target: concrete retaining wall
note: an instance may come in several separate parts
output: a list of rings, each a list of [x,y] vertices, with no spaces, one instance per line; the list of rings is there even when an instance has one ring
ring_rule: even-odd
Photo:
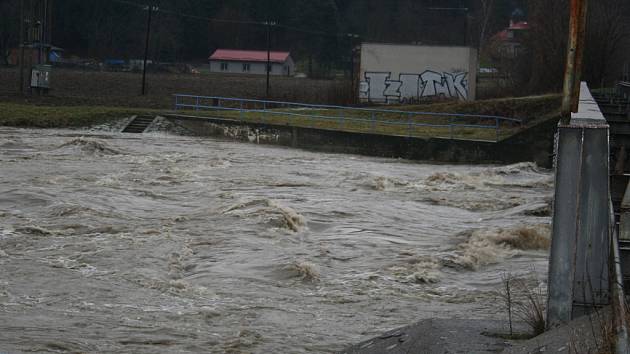
[[[546,121],[516,135],[498,143],[440,139],[425,139],[338,131],[257,123],[248,123],[232,120],[212,118],[202,118],[178,115],[170,115],[166,117],[173,123],[183,127],[195,135],[224,137],[236,140],[260,144],[271,144],[296,147],[316,151],[365,155],[383,157],[458,163],[513,163],[527,161],[532,161],[544,167],[551,167],[554,133],[558,121],[554,119]]]

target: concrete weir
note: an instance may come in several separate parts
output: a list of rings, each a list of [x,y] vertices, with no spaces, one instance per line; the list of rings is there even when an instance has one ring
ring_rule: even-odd
[[[331,130],[274,124],[246,122],[220,118],[203,118],[178,114],[165,115],[171,122],[185,128],[193,134],[203,136],[217,136],[260,144],[272,144],[325,152],[356,154],[382,157],[454,163],[497,163],[506,164],[532,161],[543,167],[551,167],[554,133],[557,120],[551,119],[540,123],[499,142],[493,142],[436,138],[422,138]]]

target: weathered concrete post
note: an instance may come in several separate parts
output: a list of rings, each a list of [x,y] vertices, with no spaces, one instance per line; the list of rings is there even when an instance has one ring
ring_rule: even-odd
[[[606,121],[590,93],[586,84],[582,84],[579,113],[573,114],[569,125],[560,124],[556,144],[556,188],[554,202],[552,243],[549,272],[549,293],[547,315],[548,327],[552,327],[590,312],[592,308],[610,304],[609,283],[610,220],[609,207],[610,200],[609,185],[609,128]]]

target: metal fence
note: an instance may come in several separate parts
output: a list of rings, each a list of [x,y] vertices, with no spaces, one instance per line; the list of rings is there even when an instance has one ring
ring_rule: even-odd
[[[495,142],[523,127],[522,119],[486,115],[428,112],[321,105],[276,101],[176,94],[174,98],[174,111],[185,111],[193,114],[201,111],[212,112],[203,116],[210,118],[221,118],[266,123],[308,127],[333,130],[353,131],[389,135],[416,137],[429,137],[464,140],[489,141]]]

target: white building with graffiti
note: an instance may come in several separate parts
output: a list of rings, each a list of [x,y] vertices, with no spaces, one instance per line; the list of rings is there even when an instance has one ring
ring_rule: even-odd
[[[476,96],[477,50],[469,47],[404,45],[365,43],[361,45],[360,58],[360,69],[359,98],[363,102],[392,104],[399,103],[412,103],[432,98],[454,98],[462,100],[474,100]]]

